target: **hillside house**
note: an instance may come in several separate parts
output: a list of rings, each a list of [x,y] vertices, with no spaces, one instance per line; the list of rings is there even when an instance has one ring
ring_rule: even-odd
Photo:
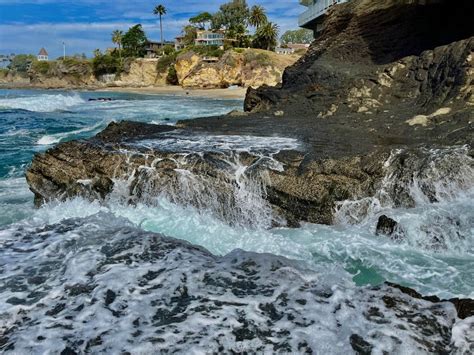
[[[37,56],[37,60],[40,61],[47,61],[49,60],[49,56],[47,50],[46,52],[45,48],[41,48]]]
[[[220,47],[224,45],[225,35],[225,31],[220,30],[216,31],[198,30],[197,33],[197,37],[195,41],[195,45],[214,46],[218,46]]]

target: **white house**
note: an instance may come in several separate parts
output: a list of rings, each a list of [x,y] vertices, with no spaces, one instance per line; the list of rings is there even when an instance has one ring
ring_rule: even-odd
[[[41,49],[37,56],[38,61],[48,61],[49,59],[47,51],[46,52],[45,48],[41,48]]]
[[[219,47],[224,45],[225,35],[225,31],[220,30],[214,31],[198,30],[197,33],[197,37],[195,40],[195,45],[214,46],[219,46]]]
[[[280,47],[275,48],[275,50],[276,54],[286,55],[294,54],[295,50],[291,48]]]

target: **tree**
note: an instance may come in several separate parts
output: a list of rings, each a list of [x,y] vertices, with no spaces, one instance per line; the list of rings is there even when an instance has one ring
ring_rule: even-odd
[[[136,25],[131,27],[124,35],[122,39],[122,45],[126,56],[131,57],[143,57],[146,51],[145,50],[146,46],[147,38],[141,24]]]
[[[258,28],[268,22],[267,15],[266,17],[265,9],[261,6],[259,5],[255,5],[251,8],[248,21],[251,26]]]
[[[249,9],[246,0],[233,0],[220,6],[219,11],[213,16],[212,23],[212,29],[227,29],[226,37],[234,40],[237,45],[245,43],[248,36],[246,32],[249,16]]]
[[[112,41],[113,43],[118,45],[120,61],[122,61],[121,48],[122,41],[123,37],[123,31],[118,30],[114,30],[112,34]]]
[[[92,60],[92,67],[94,75],[97,77],[108,74],[115,74],[120,72],[122,66],[117,57],[113,56],[109,54],[103,54],[98,50],[96,50],[94,58]]]
[[[259,27],[255,35],[254,42],[254,47],[268,50],[272,50],[276,47],[277,43],[278,35],[279,31],[279,27],[276,23],[268,22]]]
[[[310,44],[313,40],[313,33],[311,30],[303,29],[299,29],[297,30],[289,30],[284,33],[281,37],[281,40],[282,44],[295,43],[301,43]]]
[[[190,25],[186,25],[183,29],[183,41],[185,45],[186,46],[190,46],[194,44],[197,37],[197,30],[195,26]]]
[[[21,55],[17,55],[13,58],[8,66],[9,69],[21,73],[25,73],[30,69],[31,65],[35,60],[36,62],[36,57],[32,55],[20,54]]]
[[[162,17],[162,16],[166,14],[167,12],[166,8],[162,5],[160,4],[155,7],[153,12],[154,14],[159,16],[160,26],[160,31],[161,45],[163,48],[164,43],[163,38]]]
[[[99,49],[95,49],[93,52],[94,57],[96,58],[102,56],[101,50]]]
[[[199,14],[198,15],[191,18],[189,20],[190,23],[197,26],[200,29],[205,30],[206,28],[206,24],[211,23],[213,16],[208,12],[203,12]]]

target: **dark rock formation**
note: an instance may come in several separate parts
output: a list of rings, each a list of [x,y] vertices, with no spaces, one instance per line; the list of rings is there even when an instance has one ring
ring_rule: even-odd
[[[388,236],[391,236],[394,232],[398,224],[396,221],[390,218],[385,215],[383,215],[379,217],[378,222],[376,228],[376,234],[380,234]]]
[[[403,286],[388,282],[385,283],[391,287],[396,288],[400,290],[411,297],[424,300],[435,303],[444,302],[450,302],[454,305],[458,315],[459,319],[464,319],[469,317],[474,316],[474,299],[463,299],[455,298],[447,300],[442,300],[436,296],[423,296],[416,291],[408,287]]]
[[[462,109],[467,101],[473,103],[471,80],[473,60],[472,55],[474,30],[471,24],[474,13],[474,7],[470,0],[451,1],[447,0],[431,1],[356,0],[333,8],[325,24],[325,30],[299,62],[285,71],[282,88],[269,88],[249,89],[245,105],[247,111],[277,110],[283,108],[295,115],[312,113],[315,117],[335,119],[339,116],[350,116],[363,120],[375,115],[391,123],[402,122],[418,114],[430,115],[443,105]]]

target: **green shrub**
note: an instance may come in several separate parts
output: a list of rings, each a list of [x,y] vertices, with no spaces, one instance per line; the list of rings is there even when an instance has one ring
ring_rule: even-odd
[[[51,67],[51,63],[46,61],[36,61],[32,63],[31,69],[36,72],[40,74],[45,75],[50,71]]]
[[[168,55],[163,55],[163,56],[159,58],[156,68],[158,73],[165,73],[168,68],[173,65],[176,60],[177,56],[177,52],[174,52]]]
[[[258,64],[262,66],[268,66],[272,64],[272,61],[269,55],[265,53],[251,50],[247,50],[244,54],[244,58],[246,63],[251,63],[253,62]]]
[[[178,85],[179,83],[179,82],[176,70],[174,65],[171,65],[168,70],[168,72],[166,80],[168,84],[173,85]]]
[[[202,56],[211,57],[216,57],[220,58],[224,55],[225,51],[218,46],[206,46],[202,45],[204,46],[194,46],[192,49],[194,52]]]
[[[166,55],[170,55],[176,52],[174,46],[169,44],[163,47],[163,53]]]
[[[20,73],[26,73],[30,68],[32,63],[36,61],[36,57],[32,55],[30,55],[21,54],[15,56],[9,65],[9,69],[13,70]]]
[[[0,78],[4,78],[8,75],[9,71],[8,69],[4,68],[0,68]]]
[[[116,57],[109,54],[102,55],[97,55],[92,61],[92,67],[94,74],[96,77],[107,74],[115,74],[120,73],[122,67],[120,61],[120,59]]]
[[[245,51],[245,49],[243,48],[233,48],[234,51],[240,54],[244,53]]]

